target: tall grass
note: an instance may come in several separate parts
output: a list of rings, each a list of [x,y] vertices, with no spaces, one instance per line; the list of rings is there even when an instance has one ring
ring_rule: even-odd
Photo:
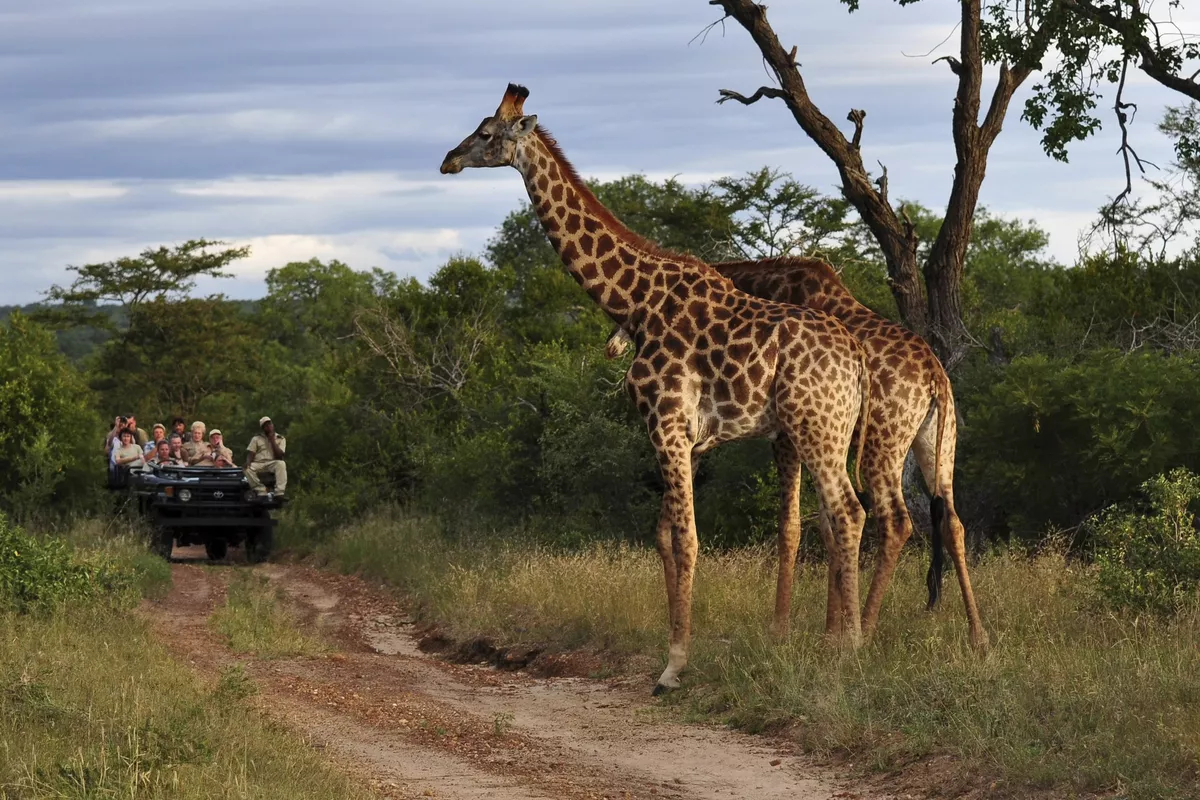
[[[249,691],[229,679],[211,688],[203,687],[187,667],[174,661],[149,634],[144,624],[129,614],[95,609],[36,619],[9,614],[0,617],[0,797],[101,797],[201,799],[216,798],[322,798],[359,796],[349,783],[292,734],[264,720],[241,701]]]
[[[240,571],[233,576],[228,587],[225,604],[213,613],[209,621],[213,628],[225,637],[231,650],[236,653],[249,653],[261,658],[277,658],[318,655],[327,651],[327,646],[318,639],[306,634],[299,629],[297,620],[287,609],[280,589],[271,585],[266,578],[247,571]]]
[[[1094,600],[1093,575],[1054,552],[1036,557],[993,555],[971,572],[994,646],[985,658],[973,653],[952,574],[939,613],[924,613],[923,566],[912,555],[902,560],[874,640],[858,651],[841,650],[824,639],[825,569],[805,566],[797,575],[792,634],[780,643],[766,634],[775,584],[773,555],[762,549],[702,555],[696,584],[695,633],[687,690],[674,701],[693,713],[712,715],[751,729],[795,723],[794,732],[811,751],[852,753],[882,768],[931,753],[950,753],[1013,787],[1115,792],[1133,797],[1200,797],[1200,609],[1166,622],[1107,613]],[[340,532],[325,550],[341,567],[394,583],[419,601],[421,612],[461,638],[478,636],[564,648],[588,645],[661,658],[665,652],[666,616],[661,566],[654,551],[624,546],[595,546],[575,553],[559,552],[486,533],[452,539],[441,534],[435,521],[383,512]]]
[[[205,686],[187,666],[172,659],[130,607],[138,592],[162,593],[170,583],[170,568],[162,559],[148,554],[140,533],[98,520],[82,520],[58,529],[43,529],[25,545],[55,537],[71,543],[70,559],[42,560],[34,565],[46,580],[55,581],[54,569],[73,575],[80,565],[111,578],[104,586],[64,593],[60,601],[17,614],[18,605],[0,611],[0,798],[86,798],[97,797],[205,799],[212,798],[295,798],[366,797],[293,735],[265,719],[242,701],[255,690],[243,672],[230,670],[213,686]],[[22,561],[7,569],[29,569]]]

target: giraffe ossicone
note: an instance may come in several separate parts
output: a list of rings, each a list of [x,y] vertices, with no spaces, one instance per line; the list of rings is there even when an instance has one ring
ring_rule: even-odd
[[[694,572],[698,549],[692,494],[693,460],[723,442],[750,437],[771,438],[781,481],[779,560],[774,626],[780,633],[788,628],[796,552],[799,541],[799,501],[801,467],[808,467],[819,495],[821,528],[830,559],[826,630],[856,645],[862,640],[858,592],[858,551],[865,514],[845,468],[856,426],[864,436],[869,426],[869,374],[866,351],[840,322],[822,311],[764,300],[744,293],[703,261],[661,248],[627,229],[595,198],[549,134],[522,110],[529,91],[511,83],[496,111],[446,155],[440,170],[450,175],[466,168],[512,166],[521,174],[535,212],[568,271],[594,302],[619,326],[630,334],[636,353],[626,374],[626,388],[644,421],[666,486],[655,541],[663,562],[670,626],[667,664],[655,691],[677,687],[688,657]]]

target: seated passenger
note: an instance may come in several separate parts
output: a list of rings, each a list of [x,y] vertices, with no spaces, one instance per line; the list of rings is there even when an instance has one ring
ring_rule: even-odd
[[[209,433],[210,441],[208,449],[204,452],[203,457],[193,466],[227,468],[236,466],[232,459],[232,451],[223,445],[221,430],[214,429]]]
[[[253,437],[247,448],[248,460],[245,470],[245,474],[250,486],[259,497],[267,497],[268,493],[258,473],[264,471],[272,473],[275,478],[274,497],[282,497],[286,494],[287,472],[284,460],[286,443],[284,436],[275,432],[274,425],[269,417],[265,416],[258,420],[263,433]]]
[[[172,428],[171,433],[179,435],[181,441],[187,440],[186,424],[184,418],[176,416],[172,421]]]
[[[180,458],[176,458],[172,456],[171,444],[165,439],[158,442],[155,452],[146,462],[148,466],[150,465],[162,467],[179,466],[185,466],[187,462]]]
[[[115,448],[112,457],[113,463],[118,469],[139,467],[144,464],[144,454],[141,446],[135,443],[135,434],[127,428],[121,430],[119,435],[121,444]]]
[[[172,466],[187,466],[188,462],[185,454],[183,450],[183,443],[182,436],[177,433],[172,433],[168,439]]]
[[[144,452],[147,457],[151,456],[156,452],[158,443],[165,440],[166,433],[165,426],[160,423],[156,423],[152,426],[151,435],[153,440],[145,444],[144,448]]]
[[[205,436],[206,428],[205,424],[201,421],[194,421],[191,427],[191,438],[183,444],[183,450],[185,458],[189,465],[194,465],[203,458],[208,448],[204,440]]]

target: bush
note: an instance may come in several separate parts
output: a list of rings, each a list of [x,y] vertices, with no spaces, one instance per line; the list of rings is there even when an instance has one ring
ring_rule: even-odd
[[[91,395],[80,373],[58,352],[53,334],[17,312],[0,329],[0,418],[5,422],[0,428],[0,505],[24,519],[44,513],[54,499],[59,510],[63,500],[71,500],[77,506],[102,483],[101,433],[99,424],[88,408]]]
[[[1200,494],[1200,476],[1181,468],[1145,481],[1141,488],[1147,499],[1147,506],[1141,509],[1111,507],[1091,520],[1099,570],[1098,579],[1101,598],[1114,607],[1171,614],[1195,602],[1200,584],[1200,532],[1192,509]]]
[[[68,605],[92,602],[104,598],[120,603],[129,601],[139,595],[139,580],[136,573],[108,554],[97,551],[79,555],[62,539],[55,537],[33,537],[0,514],[0,610],[10,610],[22,613],[48,610]]]
[[[1017,359],[1002,368],[989,367],[960,376],[955,388],[966,424],[962,427],[958,460],[961,484],[967,494],[985,493],[1007,533],[1026,540],[1039,539],[1048,524],[1064,529],[1073,528],[1107,506],[1129,500],[1143,481],[1177,467],[1200,468],[1193,442],[1200,419],[1200,353],[1188,353],[1170,356],[1152,352],[1123,353],[1099,350],[1071,360],[1038,356]]]

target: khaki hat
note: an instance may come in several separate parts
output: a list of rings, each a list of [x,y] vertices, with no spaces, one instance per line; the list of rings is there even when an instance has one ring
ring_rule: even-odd
[[[258,422],[260,427],[267,422],[272,422],[271,418],[268,416],[262,416]]]
[[[190,427],[191,430],[199,429],[203,431],[206,427],[205,423],[201,421],[194,421]]]
[[[208,432],[209,437],[220,435],[222,435],[221,431],[215,428]]]
[[[152,431],[156,429],[160,429],[164,431],[165,434],[166,429],[164,425],[161,423],[155,423],[152,427]]]

